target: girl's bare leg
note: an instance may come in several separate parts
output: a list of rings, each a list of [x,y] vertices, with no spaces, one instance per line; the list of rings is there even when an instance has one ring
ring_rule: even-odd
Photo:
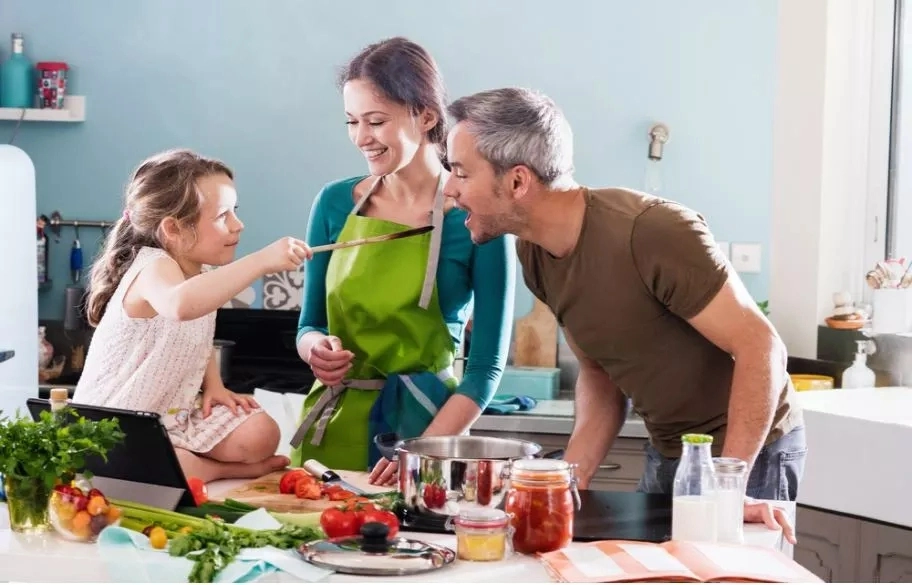
[[[182,449],[176,449],[179,461],[186,477],[197,477],[207,483],[218,479],[239,478],[256,478],[278,470],[284,469],[290,462],[287,457],[275,454],[280,438],[280,432],[274,420],[263,411],[253,415],[238,427],[208,453],[198,454]]]

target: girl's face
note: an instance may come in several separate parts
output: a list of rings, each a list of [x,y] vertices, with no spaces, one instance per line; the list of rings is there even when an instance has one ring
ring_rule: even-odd
[[[426,112],[414,117],[406,106],[389,101],[368,81],[357,79],[346,83],[343,89],[344,105],[350,139],[365,157],[371,175],[380,176],[396,172],[409,164],[423,143],[426,132],[433,128],[437,121],[435,115]]]
[[[198,187],[202,195],[200,216],[195,227],[196,234],[186,254],[186,259],[194,264],[219,266],[230,263],[234,259],[241,232],[245,226],[236,215],[237,195],[233,181],[225,174],[213,174],[198,180]]]

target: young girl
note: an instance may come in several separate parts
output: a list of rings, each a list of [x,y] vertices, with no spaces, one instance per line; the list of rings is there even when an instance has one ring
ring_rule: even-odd
[[[213,343],[216,310],[264,274],[296,269],[312,255],[309,247],[299,239],[285,238],[233,262],[243,225],[236,215],[237,198],[232,171],[222,163],[185,150],[172,150],[153,156],[137,167],[127,188],[123,214],[108,237],[103,252],[92,267],[87,313],[90,324],[96,328],[73,402],[161,414],[186,476],[199,478],[206,482],[221,478],[256,477],[286,467],[289,459],[275,455],[280,435],[277,425],[249,396],[236,395],[225,388],[214,360]],[[204,272],[203,265],[220,266]]]

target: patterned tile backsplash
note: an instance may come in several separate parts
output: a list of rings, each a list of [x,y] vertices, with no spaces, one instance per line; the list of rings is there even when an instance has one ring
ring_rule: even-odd
[[[296,270],[277,273],[265,276],[263,280],[262,308],[273,310],[300,310],[302,302],[303,278],[304,274],[302,270]]]
[[[244,290],[223,306],[223,308],[261,309],[276,310],[300,310],[303,296],[303,270],[293,270],[268,275]]]

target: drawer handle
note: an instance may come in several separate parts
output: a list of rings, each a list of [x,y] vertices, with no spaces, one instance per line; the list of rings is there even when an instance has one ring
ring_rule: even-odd
[[[621,469],[621,464],[611,463],[607,464],[599,465],[599,470],[608,471],[615,471]]]

